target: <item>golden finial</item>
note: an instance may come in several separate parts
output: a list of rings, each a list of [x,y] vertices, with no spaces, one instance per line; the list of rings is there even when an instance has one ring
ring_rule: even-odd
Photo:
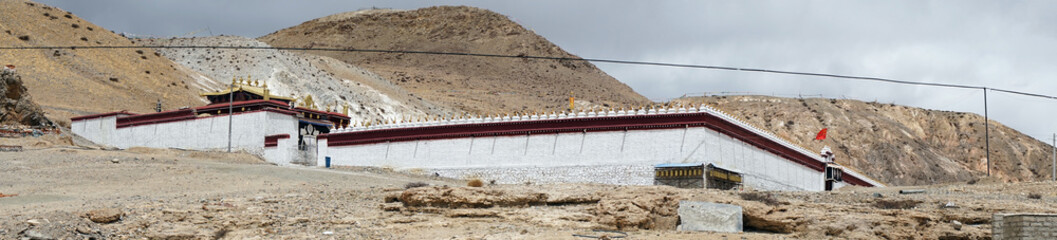
[[[236,76],[232,76],[231,86],[232,85],[233,87],[236,83],[237,76],[236,78]]]

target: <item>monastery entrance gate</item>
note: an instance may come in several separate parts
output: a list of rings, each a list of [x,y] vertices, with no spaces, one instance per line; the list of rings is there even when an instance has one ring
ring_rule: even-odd
[[[312,135],[305,135],[301,137],[305,140],[304,144],[298,146],[298,151],[295,153],[294,158],[291,163],[303,165],[308,166],[313,166],[317,165],[317,161],[316,156],[317,149],[316,136]]]

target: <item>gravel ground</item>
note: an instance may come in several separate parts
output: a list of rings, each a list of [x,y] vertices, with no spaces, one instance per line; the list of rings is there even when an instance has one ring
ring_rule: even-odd
[[[270,165],[251,155],[158,149],[137,149],[113,151],[39,144],[41,148],[28,147],[23,153],[0,153],[0,193],[17,196],[0,198],[0,239],[16,239],[36,234],[61,239],[425,239],[539,239],[568,238],[575,234],[594,234],[591,229],[599,227],[582,216],[568,220],[557,220],[571,212],[584,212],[590,209],[589,205],[514,207],[495,208],[502,216],[481,218],[446,217],[445,212],[382,211],[383,199],[387,194],[402,191],[407,183],[420,182],[435,186],[466,186],[464,181],[390,172],[383,169],[348,169],[336,170],[301,167],[282,167]],[[112,223],[95,223],[84,217],[91,210],[118,209],[121,219]],[[710,235],[645,230],[629,233],[633,236],[692,238]]]
[[[0,154],[0,194],[18,196],[0,197],[0,239],[17,239],[25,237],[49,237],[59,239],[572,239],[574,234],[619,236],[623,234],[592,232],[597,228],[624,232],[632,239],[982,239],[989,239],[991,214],[1001,212],[1057,212],[1057,186],[1051,182],[1009,184],[991,183],[986,179],[972,185],[960,184],[875,189],[850,187],[825,193],[728,191],[647,186],[622,186],[579,184],[537,185],[489,185],[479,188],[468,188],[466,181],[431,177],[373,168],[328,169],[272,166],[249,154],[138,148],[118,151],[77,148],[61,144],[42,144],[42,138],[2,139],[5,144],[24,144],[25,152]],[[679,219],[672,214],[678,200],[706,201],[739,205],[745,209],[746,233],[732,234],[673,231]],[[400,200],[432,198],[449,203],[447,207],[426,206]],[[547,195],[546,204],[519,203],[518,197]],[[430,186],[406,192],[405,185],[419,181]],[[898,194],[899,189],[925,189],[922,194]],[[766,195],[747,198],[746,192]],[[513,204],[498,204],[514,198]],[[955,208],[941,207],[950,202]]]

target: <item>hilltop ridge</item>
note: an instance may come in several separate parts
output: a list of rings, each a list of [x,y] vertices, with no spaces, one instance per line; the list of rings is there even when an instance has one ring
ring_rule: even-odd
[[[586,61],[558,61],[534,59],[496,58],[438,55],[349,52],[313,52],[317,54],[332,57],[370,70],[415,94],[432,102],[468,112],[483,114],[506,112],[559,111],[567,108],[570,95],[576,98],[579,106],[600,107],[649,104],[649,100]],[[442,6],[410,10],[368,10],[337,14],[313,20],[263,36],[258,39],[277,47],[304,47],[374,49],[563,57],[576,57],[538,35],[500,14],[479,8],[460,6]]]
[[[47,113],[48,117],[60,123],[68,124],[69,117],[88,114],[121,110],[129,110],[135,112],[151,112],[160,99],[165,109],[173,109],[183,106],[196,106],[206,102],[197,95],[203,88],[219,84],[205,79],[192,77],[192,73],[150,49],[72,49],[8,50],[0,51],[0,65],[14,65],[28,90]],[[78,17],[73,13],[35,2],[19,0],[2,0],[0,4],[0,46],[138,46],[135,42]]]

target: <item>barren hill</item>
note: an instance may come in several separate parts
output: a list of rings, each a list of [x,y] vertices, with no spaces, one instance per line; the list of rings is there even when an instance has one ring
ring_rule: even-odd
[[[675,101],[680,103],[703,102],[716,106],[754,125],[771,131],[812,151],[817,151],[824,146],[832,147],[838,163],[858,169],[863,173],[892,185],[919,185],[967,181],[986,175],[986,165],[983,117],[976,114],[923,109],[889,104],[851,100],[823,99],[819,98],[799,99],[758,96],[720,96],[721,97],[686,98]],[[1050,179],[1052,169],[1051,146],[994,121],[990,121],[990,139],[992,174],[1005,181],[1033,181]],[[828,137],[823,141],[814,141],[815,134],[823,128],[828,128]]]
[[[266,50],[262,49],[244,50],[220,49],[159,49],[162,55],[215,81],[227,83],[235,76],[265,81],[275,95],[300,98],[310,94],[320,107],[349,105],[349,114],[355,122],[392,120],[408,117],[418,117],[443,114],[450,111],[413,96],[402,88],[369,71],[329,57],[281,50]],[[265,47],[269,45],[253,39],[231,36],[215,37],[164,39],[141,39],[136,41],[145,45],[198,46],[244,46]]]
[[[542,110],[548,111],[565,109],[571,91],[580,104],[588,106],[613,105],[638,105],[650,103],[647,99],[587,62],[570,61],[560,62],[548,60],[409,54],[348,52],[313,52],[360,66],[379,74],[419,96],[434,102],[470,112],[489,113]],[[575,57],[542,37],[528,30],[504,16],[487,10],[470,7],[431,7],[411,11],[388,10],[369,10],[338,14],[309,21],[259,38],[263,42],[280,47],[302,47],[376,49],[565,57]]]
[[[204,100],[196,95],[200,88],[211,83],[198,82],[176,64],[149,49],[62,49],[58,50],[0,50],[0,65],[15,65],[18,73],[36,102],[42,106],[50,118],[62,123],[67,122],[70,116],[127,109],[136,112],[150,112],[160,98],[166,109],[203,104]],[[0,46],[137,46],[133,42],[110,31],[84,20],[69,12],[34,2],[18,0],[0,0]]]

